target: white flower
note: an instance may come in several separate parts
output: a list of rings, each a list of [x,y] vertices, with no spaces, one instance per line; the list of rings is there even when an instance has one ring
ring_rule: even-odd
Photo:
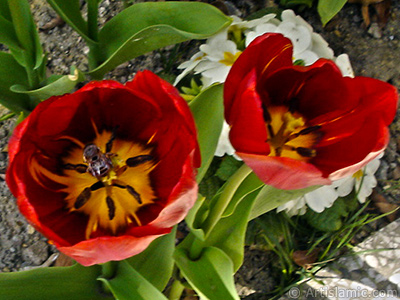
[[[235,150],[231,144],[229,138],[229,125],[224,121],[223,127],[220,136],[215,154],[215,156],[221,157],[225,155],[225,154],[229,155],[233,155],[235,152]]]
[[[340,54],[335,60],[336,65],[337,65],[342,73],[342,75],[346,77],[350,77],[354,78],[354,72],[351,65],[349,58],[347,54]]]
[[[300,59],[304,61],[306,65],[310,65],[320,58],[333,59],[333,50],[329,47],[327,42],[318,34],[313,32],[312,27],[303,19],[299,16],[296,16],[292,10],[284,10],[281,15],[282,23],[275,19],[268,21],[270,22],[258,24],[254,29],[246,31],[246,47],[257,37],[268,32],[274,32],[283,34],[286,37],[290,39],[293,45],[293,60],[295,61]]]
[[[307,206],[316,212],[321,213],[324,209],[332,206],[334,202],[338,197],[338,194],[335,188],[335,184],[323,186],[296,199],[289,201],[282,205],[277,208],[277,212],[285,210],[289,216],[297,215],[301,215],[306,212]]]
[[[362,169],[353,174],[352,176],[338,180],[338,186],[337,190],[340,197],[344,197],[351,193],[354,187],[357,195],[357,198],[360,203],[364,203],[366,199],[372,192],[373,188],[377,186],[377,181],[374,175],[379,167],[380,163],[380,158],[384,155],[382,154],[376,158],[369,163]]]
[[[380,158],[384,155],[382,154],[367,164],[363,169],[356,172],[352,176],[335,181],[331,185],[323,186],[296,199],[287,202],[277,208],[277,212],[285,210],[289,216],[300,215],[304,214],[308,207],[320,214],[325,208],[331,207],[337,198],[346,196],[352,192],[354,188],[359,202],[364,203],[367,197],[371,194],[373,189],[376,185],[377,181],[374,175],[380,164]]]
[[[179,75],[175,81],[175,85],[185,76],[190,72],[194,70],[196,74],[202,73],[203,88],[207,87],[214,83],[221,83],[225,81],[231,67],[241,52],[237,48],[236,44],[227,38],[227,31],[225,30],[207,40],[206,44],[200,45],[200,52],[196,53],[190,60],[181,64],[177,69],[184,69],[184,71]]]

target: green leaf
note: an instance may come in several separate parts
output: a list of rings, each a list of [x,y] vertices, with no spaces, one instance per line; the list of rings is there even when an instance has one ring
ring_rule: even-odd
[[[232,20],[216,8],[208,4],[197,2],[154,2],[138,3],[131,6],[124,10],[105,24],[99,33],[99,42],[98,51],[103,52],[98,56],[103,60],[101,65],[95,69],[88,73],[95,78],[102,78],[104,74],[121,64],[136,57],[159,48],[178,43],[192,39],[204,39],[216,33],[230,24]]]
[[[101,266],[84,267],[77,264],[71,267],[63,267],[41,268],[27,271],[10,273],[0,273],[0,300],[7,300],[15,299],[22,300],[33,300],[54,299],[61,300],[65,299],[84,300],[108,300],[114,298],[105,294],[101,294],[101,285],[96,279],[101,273]]]
[[[2,16],[1,14],[0,17],[0,43],[3,44],[7,45],[9,48],[20,49],[20,44],[19,46],[18,38],[15,32],[13,24]]]
[[[31,68],[32,70],[40,67],[43,63],[44,59],[43,50],[40,41],[35,22],[34,21],[30,9],[30,5],[28,1],[20,1],[8,0],[9,10],[11,15],[13,27],[20,46],[26,53],[26,64],[25,66]]]
[[[75,87],[77,83],[82,82],[85,78],[84,74],[75,68],[73,74],[69,75],[61,76],[61,77],[45,86],[35,90],[28,90],[26,86],[20,84],[16,84],[11,87],[11,91],[16,93],[25,94],[30,96],[36,99],[45,100],[52,96],[62,95],[66,93],[70,93]]]
[[[172,274],[174,263],[173,257],[172,257],[175,247],[176,227],[172,232],[157,239],[152,242],[145,251],[126,260],[130,265],[154,286],[161,292],[166,286]]]
[[[244,196],[242,201],[237,206],[234,212],[228,216],[220,219],[208,236],[205,243],[207,245],[219,248],[229,256],[233,263],[234,273],[238,270],[243,261],[244,247],[247,224],[248,224],[248,218],[254,201],[258,192],[259,191],[253,191]]]
[[[154,286],[148,281],[139,273],[135,269],[131,267],[127,261],[120,261],[117,266],[116,272],[112,278],[110,279],[99,277],[98,280],[103,282],[110,290],[113,294],[118,300],[133,300],[131,299],[140,300],[167,300],[167,298]]]
[[[28,85],[28,79],[24,68],[18,64],[11,54],[3,52],[0,52],[0,104],[1,104],[16,113],[24,112],[28,114],[30,110],[30,100],[29,96],[15,93],[10,90],[10,87],[15,84]]]
[[[201,299],[218,300],[239,300],[235,287],[233,277],[234,272],[232,260],[220,249],[213,247],[208,247],[203,249],[201,256],[197,260],[193,261],[189,258],[185,249],[176,249],[174,257],[177,265],[185,278],[200,297]]]
[[[285,203],[289,201],[297,198],[305,194],[314,190],[320,186],[314,186],[302,189],[292,190],[284,190],[278,189],[268,185],[265,185],[261,190],[258,195],[256,199],[251,213],[249,221],[267,212],[272,210]]]
[[[198,173],[196,178],[199,183],[206,173],[209,166],[212,162],[222,128],[224,118],[223,115],[223,85],[219,84],[220,85],[214,85],[205,90],[201,93],[189,104],[198,130],[198,140],[200,147],[202,162],[201,166],[198,170]]]
[[[89,37],[88,33],[88,29],[87,22],[83,18],[80,9],[80,0],[67,0],[69,1],[61,0],[47,0],[47,1],[62,19],[76,31],[83,38],[87,41],[94,43]]]
[[[252,171],[240,185],[237,189],[228,206],[226,209],[223,214],[224,217],[228,216],[234,212],[236,208],[236,207],[243,199],[245,197],[249,194],[252,193],[257,190],[262,189],[260,188],[264,186],[264,184]]]
[[[340,11],[347,1],[348,0],[319,0],[317,8],[323,25],[324,26]]]
[[[217,176],[222,180],[227,181],[236,171],[243,163],[243,162],[237,160],[232,156],[225,156],[222,160],[222,161],[216,173],[216,177]]]

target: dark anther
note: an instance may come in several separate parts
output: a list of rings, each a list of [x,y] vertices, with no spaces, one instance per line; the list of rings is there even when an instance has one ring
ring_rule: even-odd
[[[262,103],[263,115],[264,121],[268,123],[272,121],[272,119],[270,113],[268,111],[267,107],[263,104]]]
[[[298,135],[306,135],[310,133],[314,132],[320,129],[322,127],[319,125],[314,125],[316,126],[311,126],[304,129],[299,132]]]
[[[78,209],[85,205],[90,198],[91,196],[91,189],[89,188],[85,188],[78,196],[74,204],[74,208],[77,209]]]
[[[104,184],[102,181],[97,181],[97,182],[93,184],[90,188],[91,191],[94,191],[106,186]]]
[[[140,195],[132,186],[128,185],[126,187],[128,192],[134,197],[139,204],[142,204],[141,196]]]
[[[267,125],[269,137],[272,138],[275,136],[273,129],[271,124],[269,124]]]
[[[113,143],[114,139],[115,141],[116,136],[116,132],[119,126],[115,126],[112,132],[112,134],[110,139],[106,144],[106,153],[107,153],[111,152]]]
[[[108,208],[108,212],[109,220],[111,221],[115,216],[115,211],[116,209],[115,204],[113,200],[110,196],[107,196],[106,199],[106,203]]]
[[[296,150],[296,152],[300,155],[304,157],[314,157],[316,155],[316,151],[313,149],[311,149],[303,147],[297,147]]]
[[[130,167],[135,167],[144,163],[151,161],[154,158],[150,155],[139,155],[139,156],[128,158],[126,161],[126,165],[128,165]]]
[[[88,168],[88,166],[84,164],[79,164],[73,165],[75,164],[66,163],[68,164],[63,165],[63,168],[67,170],[74,170],[80,173],[86,173]]]

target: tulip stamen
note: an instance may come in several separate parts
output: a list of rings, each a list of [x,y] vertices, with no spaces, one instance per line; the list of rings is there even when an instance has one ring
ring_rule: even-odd
[[[58,181],[67,187],[61,190],[66,193],[67,208],[72,212],[82,213],[88,216],[88,221],[85,235],[88,240],[94,232],[100,230],[106,231],[112,235],[117,235],[129,226],[142,226],[141,213],[143,207],[154,203],[156,196],[153,191],[150,173],[157,165],[150,145],[119,139],[116,130],[98,132],[96,128],[96,138],[91,142],[79,147],[73,147],[63,159],[62,165],[64,176],[60,176]]]
[[[115,213],[116,209],[114,200],[109,196],[106,197],[106,202],[108,209],[108,216],[110,221],[114,219],[115,215]]]
[[[322,127],[318,125],[312,126],[306,126],[306,120],[302,115],[296,112],[292,112],[290,108],[285,106],[270,106],[268,107],[264,107],[264,117],[268,134],[268,138],[267,141],[270,146],[270,156],[287,157],[303,161],[307,161],[316,156],[316,150],[312,148],[318,141],[322,133],[318,130]],[[265,116],[268,116],[269,121],[266,120]]]

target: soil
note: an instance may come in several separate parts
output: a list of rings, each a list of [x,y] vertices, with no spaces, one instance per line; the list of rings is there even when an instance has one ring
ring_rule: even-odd
[[[349,55],[356,75],[371,77],[390,82],[400,89],[400,1],[393,0],[388,23],[381,33],[378,29],[367,32],[362,25],[361,5],[355,4],[346,4],[343,10],[324,28],[319,20],[316,10],[307,10],[299,13],[328,41],[336,56],[345,52]],[[35,231],[18,212],[15,202],[5,183],[5,174],[7,163],[7,149],[6,144],[12,131],[14,120],[1,123],[0,133],[0,272],[18,271],[28,267],[41,265],[57,250],[47,243],[45,238]],[[66,24],[40,33],[40,37],[48,56],[48,69],[54,74],[68,74],[70,68],[73,64],[83,71],[87,69],[86,55],[89,51],[83,40]],[[269,258],[258,250],[247,251],[244,264],[236,278],[241,295],[246,299],[268,299],[264,294],[274,288],[274,281],[268,270]],[[377,191],[386,201],[400,205],[400,189],[396,187],[400,182],[400,112],[390,127],[392,138],[381,162],[381,166],[376,175],[378,179]],[[107,76],[123,83],[131,79],[138,70],[149,69],[157,73],[163,69],[162,59],[171,47],[161,51],[157,51],[128,62],[117,68]],[[268,5],[275,5],[273,1],[239,0],[223,1],[230,10],[239,13],[242,18]],[[32,10],[39,29],[57,16],[44,0],[31,0]],[[123,1],[105,0],[101,3],[100,14],[102,24],[123,8]],[[184,45],[193,47],[182,55],[187,58],[195,51],[196,41]],[[3,109],[0,114],[8,113]]]

